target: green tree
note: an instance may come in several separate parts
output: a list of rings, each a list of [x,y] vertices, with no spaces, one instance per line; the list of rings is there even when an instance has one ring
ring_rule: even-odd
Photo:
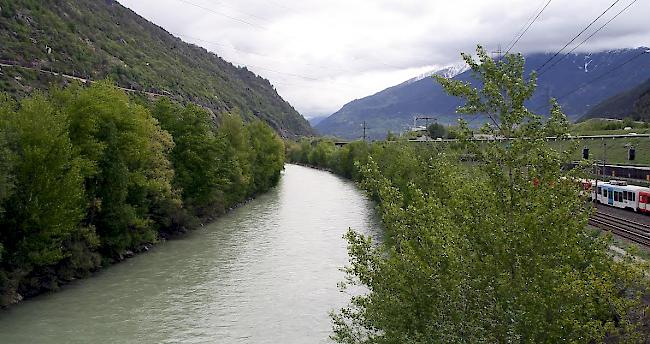
[[[191,104],[184,107],[173,103],[167,99],[162,99],[155,104],[153,114],[159,121],[163,129],[171,133],[175,144],[171,154],[171,160],[175,171],[174,182],[175,187],[182,191],[182,196],[184,203],[192,208],[200,216],[208,214],[212,208],[222,209],[225,207],[224,190],[228,183],[225,159],[225,140],[217,138],[214,125],[207,111]]]
[[[3,129],[0,133],[0,218],[5,210],[2,208],[3,202],[11,193],[13,189],[13,185],[11,173],[14,157],[8,145],[7,139],[7,131]],[[4,94],[0,94],[0,113],[4,114],[8,114],[14,111],[13,106],[13,102],[9,100],[8,96]],[[0,260],[2,255],[2,250],[0,247]]]
[[[427,127],[427,130],[431,138],[446,138],[447,136],[447,130],[444,125],[436,123],[433,123]]]
[[[70,138],[85,159],[83,172],[90,206],[85,221],[96,226],[106,252],[116,254],[140,244],[155,241],[159,224],[155,222],[151,215],[156,209],[180,208],[180,199],[171,185],[174,173],[168,156],[173,147],[172,135],[162,129],[147,109],[130,101],[127,95],[106,81],[87,88],[71,88],[56,92],[55,98],[70,119]]]
[[[316,147],[308,153],[308,163],[314,166],[319,166],[327,168],[333,168],[333,161],[332,159],[335,151],[335,147],[333,142],[328,140],[321,140],[312,142]]]
[[[10,265],[28,271],[33,268],[57,263],[66,256],[63,243],[76,231],[83,217],[84,193],[81,172],[81,162],[68,137],[68,122],[65,116],[55,110],[53,106],[40,94],[31,99],[22,100],[17,109],[6,97],[1,100],[0,111],[0,131],[7,133],[9,146],[16,157],[14,165],[11,170],[14,186],[19,192],[12,193],[4,202],[5,211],[0,221],[0,236]]]
[[[348,178],[355,180],[359,180],[360,176],[357,165],[365,165],[367,162],[367,158],[370,152],[368,143],[364,141],[354,141],[342,147],[338,153],[338,161],[337,172]]]
[[[279,137],[269,126],[260,121],[254,121],[246,127],[252,150],[251,161],[253,176],[253,191],[256,193],[266,191],[278,183],[280,176],[280,172],[283,168],[284,164],[284,153],[285,149],[283,141]]]
[[[224,163],[225,167],[228,172],[227,176],[229,183],[226,187],[227,201],[228,206],[233,205],[244,200],[250,193],[253,187],[253,175],[251,163],[253,154],[252,150],[249,144],[249,136],[241,117],[237,113],[233,114],[226,114],[221,117],[219,127],[217,133],[220,140],[224,140],[226,144],[225,158]]]
[[[458,111],[469,114],[488,114],[492,123],[483,131],[512,139],[507,144],[497,142],[480,145],[466,139],[470,133],[465,123],[461,126],[464,149],[477,156],[478,164],[462,165],[453,156],[443,152],[404,159],[404,153],[396,164],[384,164],[371,158],[363,169],[362,184],[378,200],[387,238],[381,245],[351,230],[348,234],[350,261],[345,286],[361,285],[369,292],[353,297],[349,305],[333,315],[335,340],[342,343],[523,342],[529,343],[584,342],[603,342],[608,335],[635,342],[643,339],[636,329],[635,315],[644,313],[641,297],[648,289],[644,265],[633,262],[630,257],[615,262],[608,252],[608,241],[585,229],[590,210],[574,180],[581,171],[562,172],[561,167],[569,155],[545,148],[543,138],[549,132],[564,127],[564,117],[557,106],[547,124],[523,106],[535,89],[535,74],[528,79],[523,76],[524,59],[519,55],[508,55],[494,62],[480,46],[477,61],[467,54],[463,56],[482,86],[478,89],[469,83],[437,78],[448,92],[466,101]]]

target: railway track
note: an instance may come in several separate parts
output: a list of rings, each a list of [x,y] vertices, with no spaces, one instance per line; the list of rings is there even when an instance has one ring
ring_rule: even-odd
[[[597,211],[590,218],[588,223],[592,226],[599,228],[603,230],[607,230],[621,237],[625,238],[638,244],[650,248],[650,226],[645,224],[630,220],[610,214],[601,213]]]

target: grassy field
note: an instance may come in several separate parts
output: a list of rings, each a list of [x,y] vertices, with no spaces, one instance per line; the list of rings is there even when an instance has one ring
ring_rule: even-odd
[[[635,138],[619,138],[566,140],[548,141],[550,147],[563,150],[570,149],[576,145],[578,149],[573,154],[573,160],[581,160],[583,148],[589,148],[589,159],[602,161],[603,159],[608,164],[616,164],[643,165],[650,166],[650,138],[644,137],[639,137]],[[635,160],[632,161],[628,159],[628,152],[630,147],[635,148]]]

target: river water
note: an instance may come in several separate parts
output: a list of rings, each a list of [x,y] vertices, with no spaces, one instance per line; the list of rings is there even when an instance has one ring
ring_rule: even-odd
[[[343,279],[343,273],[337,269],[347,264],[346,242],[342,237],[348,227],[370,234],[376,234],[379,228],[372,205],[351,183],[329,173],[288,164],[278,187],[199,230],[190,233],[181,239],[161,243],[149,252],[110,267],[90,278],[73,283],[56,292],[31,299],[0,313],[0,343],[281,343],[327,343],[331,328],[328,312],[346,304],[349,296],[338,291],[337,283]]]

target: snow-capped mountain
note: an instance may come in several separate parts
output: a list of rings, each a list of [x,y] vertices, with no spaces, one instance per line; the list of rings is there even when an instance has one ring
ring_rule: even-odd
[[[549,114],[549,98],[557,98],[565,113],[573,120],[580,118],[605,99],[641,84],[650,77],[650,53],[643,53],[649,48],[621,49],[589,53],[574,53],[556,63],[552,61],[538,75],[536,92],[526,104],[530,110],[540,114]],[[370,136],[377,139],[384,138],[387,131],[400,132],[412,125],[414,116],[428,116],[435,117],[439,123],[456,124],[459,116],[455,111],[461,103],[460,99],[447,95],[439,84],[428,76],[436,74],[468,82],[475,82],[466,65],[460,64],[446,67],[420,76],[367,97],[353,101],[345,105],[341,109],[314,127],[322,134],[355,139],[362,135],[362,122],[366,122]],[[526,55],[525,75],[537,69],[552,57],[553,53],[535,53]],[[480,125],[482,120],[476,120],[473,124]]]
[[[443,67],[443,68],[428,72],[415,77],[405,82],[405,84],[413,83],[426,78],[436,75],[442,76],[446,78],[452,78],[460,74],[461,74],[470,69],[469,65],[464,62],[461,62]]]

